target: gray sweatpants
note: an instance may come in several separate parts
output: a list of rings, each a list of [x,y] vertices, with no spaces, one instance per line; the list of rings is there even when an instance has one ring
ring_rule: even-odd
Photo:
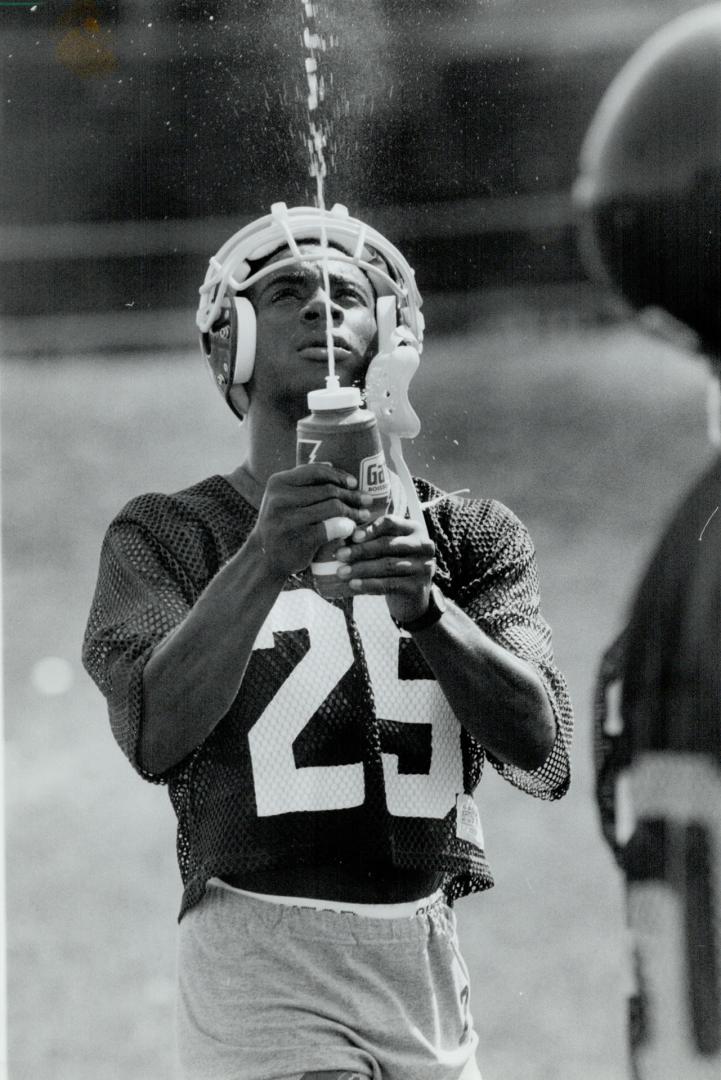
[[[297,1080],[306,1071],[346,1070],[374,1080],[481,1080],[474,1058],[478,1040],[470,1016],[468,972],[458,947],[454,914],[442,899],[418,914],[400,919],[368,918],[350,913],[280,905],[210,885],[202,902],[186,914],[179,927],[178,972],[178,1048],[181,1080]]]

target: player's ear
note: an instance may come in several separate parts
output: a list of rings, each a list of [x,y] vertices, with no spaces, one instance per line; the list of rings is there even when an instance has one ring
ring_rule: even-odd
[[[250,398],[245,384],[236,384],[231,387],[228,392],[227,399],[230,406],[233,411],[241,420],[246,416],[250,406]]]

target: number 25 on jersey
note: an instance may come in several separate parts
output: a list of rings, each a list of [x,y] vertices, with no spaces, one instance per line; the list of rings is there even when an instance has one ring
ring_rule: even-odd
[[[273,633],[304,629],[309,634],[309,648],[275,694],[248,734],[258,817],[301,811],[327,811],[361,806],[365,799],[364,765],[361,761],[349,764],[296,767],[293,746],[297,738],[355,661],[343,612],[309,589],[282,591],[256,639],[254,650],[273,649]],[[463,767],[460,726],[435,678],[400,679],[397,668],[401,633],[392,621],[383,597],[356,597],[353,602],[354,616],[364,651],[378,719],[428,728],[430,736],[430,764],[427,772],[400,772],[397,753],[382,753],[386,804],[391,815],[442,819],[454,808],[457,794],[463,791]]]

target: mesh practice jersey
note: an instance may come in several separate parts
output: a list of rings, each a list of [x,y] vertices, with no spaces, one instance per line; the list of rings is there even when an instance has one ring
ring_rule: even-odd
[[[721,637],[721,517],[718,512],[721,483],[721,457],[717,457],[685,496],[661,538],[635,593],[626,629],[604,654],[596,685],[595,734],[596,793],[603,830],[624,875],[635,986],[629,998],[628,1032],[634,1077],[644,1080],[682,1077],[686,1080],[710,1080],[721,1076],[721,665],[718,660]]]
[[[605,653],[598,673],[595,694],[594,747],[597,798],[605,837],[623,863],[616,841],[616,787],[619,773],[630,768],[644,753],[663,753],[671,761],[671,754],[708,754],[721,775],[721,666],[718,649],[721,638],[721,516],[718,512],[721,483],[721,457],[717,457],[693,485],[673,515],[638,586],[626,627]],[[615,685],[620,686],[620,723],[612,704],[611,689]]]
[[[187,614],[217,571],[240,549],[256,521],[257,512],[223,477],[215,476],[175,495],[147,494],[131,501],[111,524],[103,544],[98,581],[84,642],[83,663],[106,697],[113,734],[135,768],[148,780],[167,783],[178,822],[178,861],[185,888],[180,917],[202,897],[208,878],[278,866],[382,863],[439,872],[449,899],[492,885],[470,797],[482,776],[485,749],[459,724],[411,635],[396,628],[383,596],[361,596],[329,602],[315,592],[309,572],[289,577],[257,636],[236,700],[207,739],[163,776],[148,773],[138,760],[143,714],[142,672],[154,649]],[[531,773],[490,759],[507,779],[532,795],[555,800],[568,789],[571,710],[564,680],[553,664],[550,630],[540,615],[535,555],[528,533],[518,519],[497,501],[451,498],[419,479],[419,498],[437,501],[425,513],[430,535],[436,545],[436,583],[497,642],[538,668],[558,720],[556,744],[545,765]]]

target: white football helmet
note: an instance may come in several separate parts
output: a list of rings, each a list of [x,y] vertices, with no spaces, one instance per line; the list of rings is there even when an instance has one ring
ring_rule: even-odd
[[[378,299],[376,313],[379,330],[379,353],[387,354],[401,344],[421,352],[425,322],[420,310],[422,299],[415,282],[414,271],[398,249],[377,231],[349,214],[345,206],[336,203],[330,210],[313,207],[288,208],[284,202],[277,202],[271,208],[271,213],[249,224],[232,236],[211,259],[200,293],[196,322],[201,338],[201,349],[210,367],[215,382],[233,412],[241,418],[249,405],[245,385],[252,375],[256,344],[256,319],[252,303],[242,293],[269,273],[298,261],[321,261],[325,258],[352,263],[362,269],[372,282]],[[253,271],[252,264],[287,246],[290,253],[287,258]],[[301,253],[297,244],[307,240],[318,241],[317,251]]]

